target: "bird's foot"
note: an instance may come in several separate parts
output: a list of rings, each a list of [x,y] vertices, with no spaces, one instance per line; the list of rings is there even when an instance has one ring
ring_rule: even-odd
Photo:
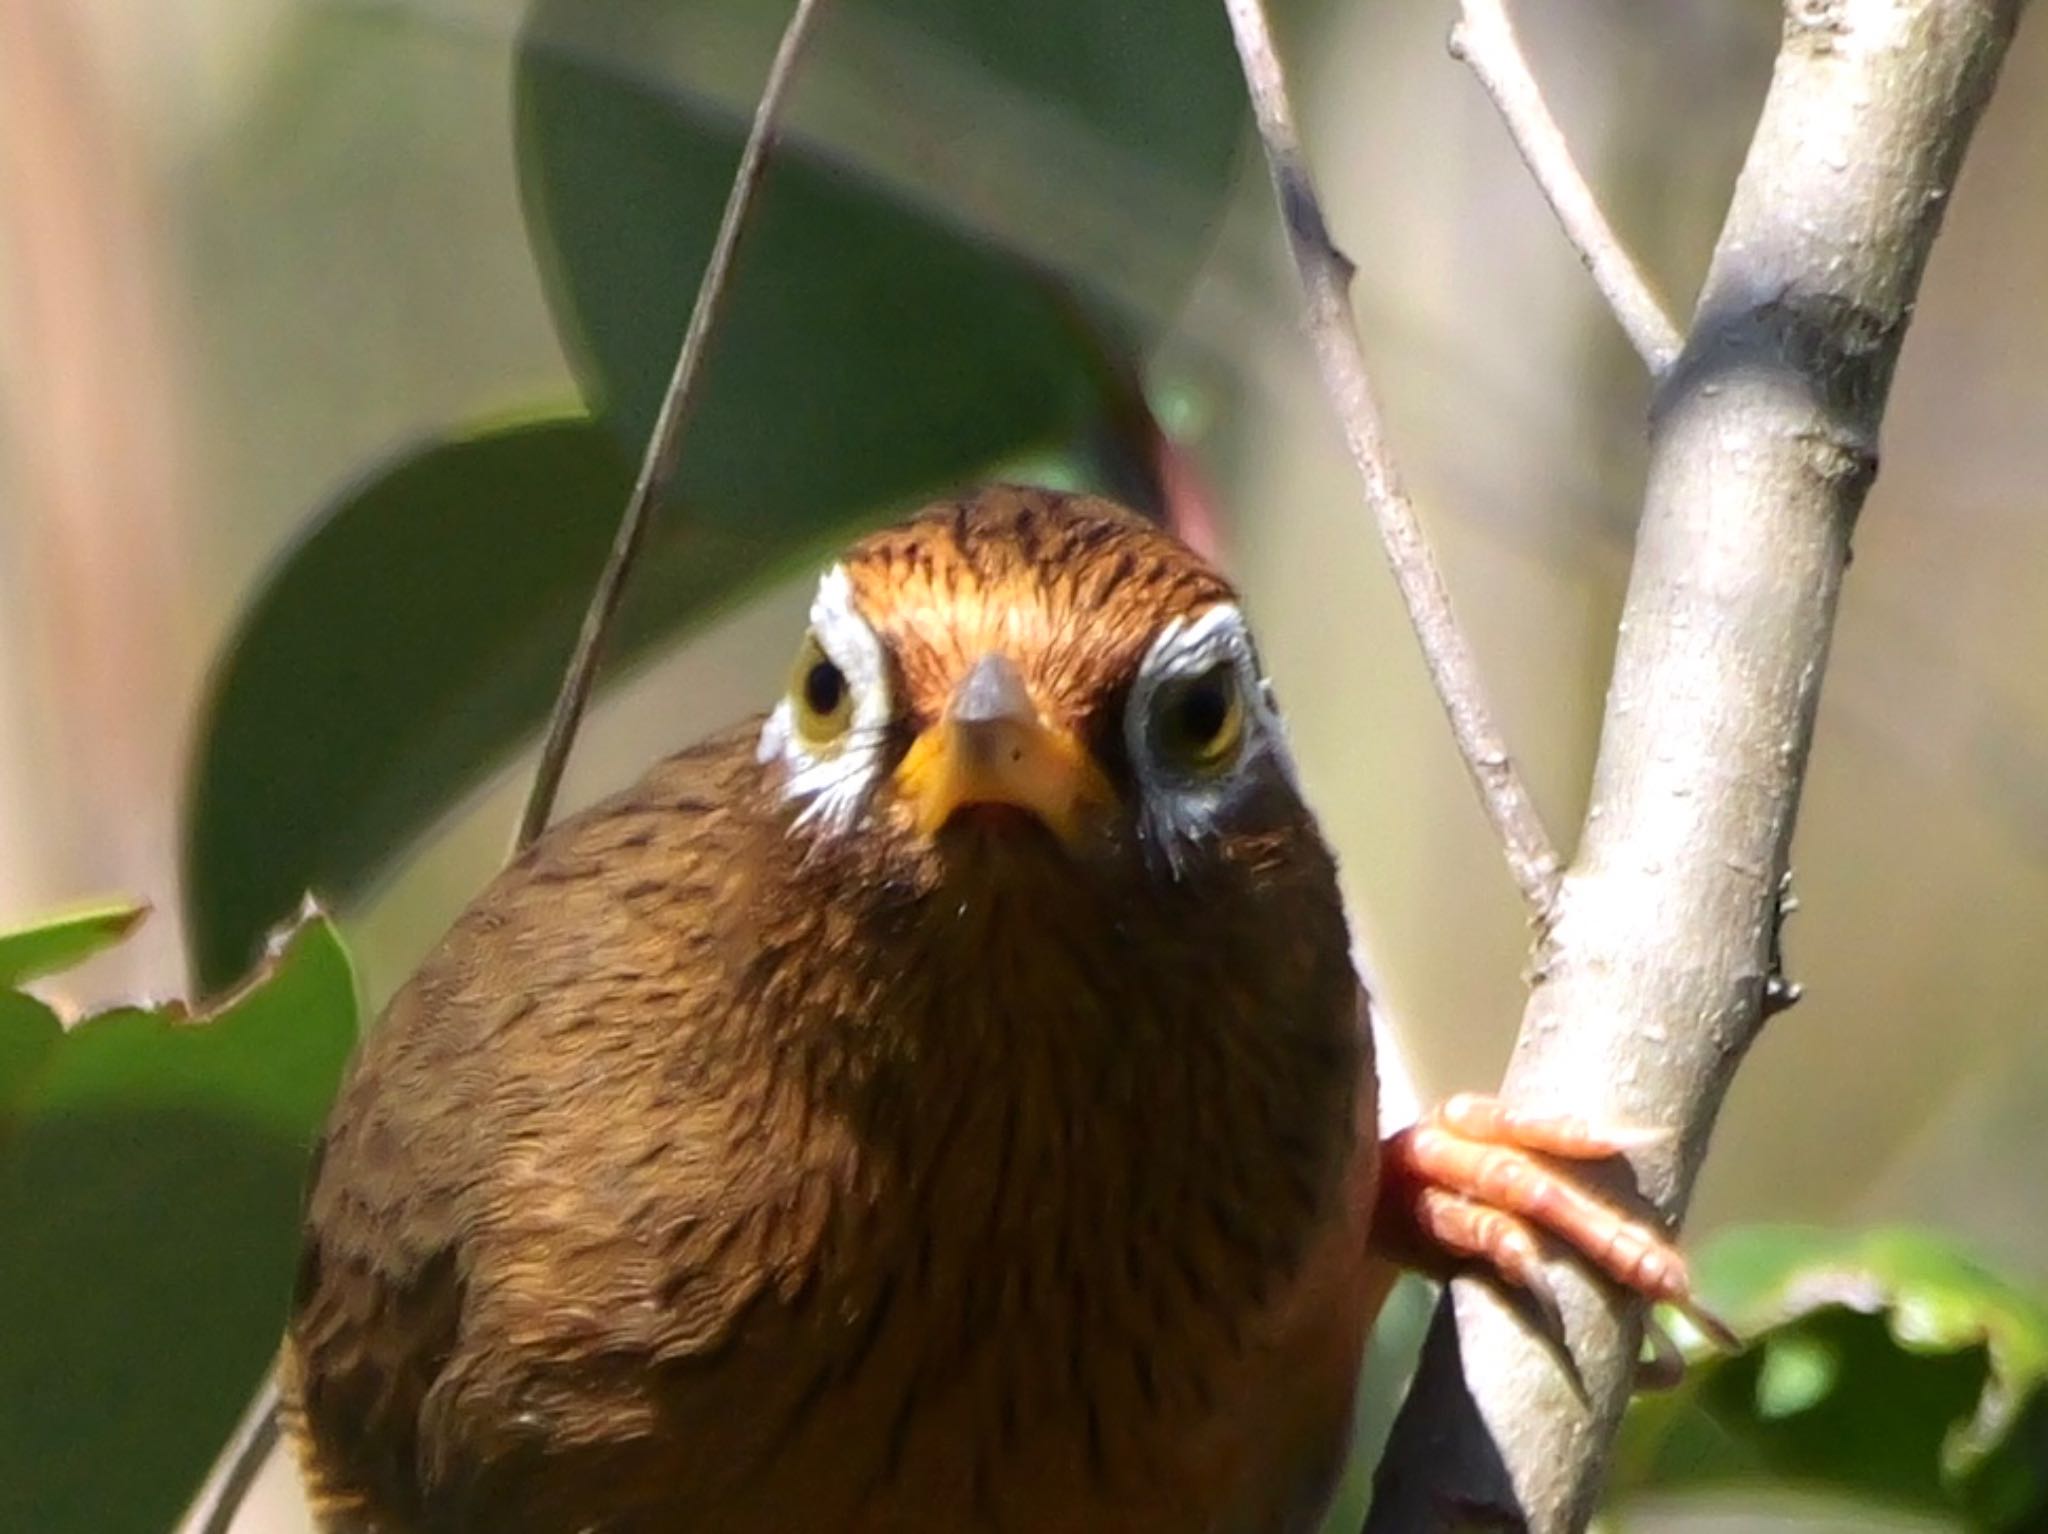
[[[1667,1138],[1662,1130],[1595,1125],[1582,1118],[1521,1113],[1488,1096],[1460,1093],[1384,1142],[1373,1235],[1375,1247],[1403,1264],[1440,1277],[1474,1263],[1529,1296],[1559,1337],[1563,1334],[1558,1302],[1541,1260],[1541,1235],[1558,1239],[1601,1274],[1647,1301],[1672,1305],[1720,1347],[1739,1347],[1735,1333],[1696,1301],[1684,1256],[1660,1231],[1616,1207],[1543,1157],[1582,1161],[1604,1160]]]

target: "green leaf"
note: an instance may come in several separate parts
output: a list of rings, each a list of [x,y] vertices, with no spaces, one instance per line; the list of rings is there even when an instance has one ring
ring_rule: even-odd
[[[306,1159],[356,1034],[356,1000],[350,962],[327,919],[310,912],[245,987],[196,1017],[177,1008],[123,1009],[87,1019],[59,1036],[32,1022],[39,1042],[0,1116],[0,1488],[0,1527],[54,1534],[159,1534],[177,1518],[275,1350],[290,1280]],[[19,992],[0,992],[0,1039],[19,1021]]]
[[[0,1134],[4,1134],[29,1086],[64,1036],[61,1024],[52,1010],[34,998],[14,990],[0,990]]]
[[[738,263],[677,472],[678,499],[692,521],[797,538],[926,493],[1032,445],[1064,441],[1087,420],[1094,384],[1083,343],[1052,287],[1039,276],[872,192],[793,143],[777,154]],[[556,317],[591,400],[630,445],[644,441],[665,384],[739,151],[740,126],[686,98],[670,99],[569,51],[528,46],[521,49],[518,104],[527,205]]]
[[[311,888],[332,905],[350,896],[521,733],[563,662],[629,480],[614,442],[575,412],[428,440],[340,493],[275,565],[242,615],[215,669],[201,713],[185,818],[184,887],[194,964],[203,986],[218,987],[247,966],[260,939]]]
[[[1837,1350],[1823,1339],[1809,1335],[1791,1334],[1766,1339],[1755,1395],[1757,1415],[1764,1421],[1775,1421],[1795,1415],[1819,1404],[1839,1384],[1843,1362]]]
[[[1222,11],[1168,0],[1037,0],[1025,6],[958,0],[880,0],[832,14],[809,51],[736,273],[682,461],[682,496],[695,515],[752,526],[811,525],[831,507],[864,510],[957,480],[1039,443],[1065,441],[1086,424],[1102,383],[1097,325],[1139,341],[1174,309],[1219,218],[1240,142],[1244,97]],[[523,30],[516,67],[521,159],[529,227],[558,323],[593,404],[637,446],[653,419],[726,195],[751,107],[785,11],[742,0],[539,0]]]
[[[2016,1529],[2048,1514],[2048,1302],[1977,1264],[1941,1235],[1908,1229],[1842,1233],[1797,1227],[1761,1227],[1728,1233],[1706,1249],[1696,1264],[1700,1294],[1752,1343],[1738,1357],[1719,1357],[1682,1326],[1691,1368],[1678,1391],[1639,1399],[1627,1418],[1612,1485],[1615,1497],[1769,1480],[1961,1518],[1973,1529]]]
[[[517,422],[429,442],[339,497],[270,574],[219,661],[204,708],[186,818],[185,889],[197,970],[209,986],[240,971],[260,936],[310,886],[332,904],[358,894],[394,856],[546,714],[630,481],[613,438],[577,414]],[[662,517],[651,530],[610,657],[627,663],[662,637],[708,617],[764,579],[815,554],[815,546],[781,536],[758,538]]]
[[[68,970],[100,950],[120,942],[148,912],[147,904],[129,899],[116,899],[86,905],[38,920],[30,925],[0,933],[0,986],[17,986],[24,981]]]

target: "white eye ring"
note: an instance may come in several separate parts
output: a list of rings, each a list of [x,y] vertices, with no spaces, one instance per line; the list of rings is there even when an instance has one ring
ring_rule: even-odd
[[[1208,834],[1235,787],[1244,781],[1252,764],[1267,755],[1276,760],[1289,785],[1299,788],[1282,725],[1240,609],[1233,603],[1219,603],[1190,618],[1173,620],[1161,629],[1141,662],[1124,717],[1125,743],[1143,798],[1147,830],[1177,869],[1177,844]],[[1185,768],[1158,760],[1152,719],[1163,690],[1201,677],[1221,666],[1231,667],[1243,711],[1242,736],[1230,756],[1210,771],[1191,776]]]
[[[1141,661],[1126,712],[1126,743],[1133,762],[1151,764],[1153,755],[1150,733],[1151,717],[1162,688],[1194,680],[1224,664],[1232,669],[1247,716],[1244,729],[1248,749],[1259,735],[1278,740],[1279,723],[1272,703],[1270,684],[1263,677],[1243,614],[1235,603],[1219,603],[1190,618],[1175,618],[1161,629]]]
[[[796,722],[794,698],[785,694],[763,726],[756,757],[764,763],[780,759],[786,766],[785,799],[803,804],[795,823],[835,834],[849,828],[858,818],[879,775],[883,747],[894,711],[886,659],[879,637],[855,607],[852,585],[843,565],[835,564],[822,576],[811,607],[810,641],[841,674],[850,700],[850,715],[842,731],[828,739],[808,740]]]

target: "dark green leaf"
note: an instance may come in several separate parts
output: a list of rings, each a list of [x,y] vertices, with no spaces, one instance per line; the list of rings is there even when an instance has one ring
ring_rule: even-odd
[[[339,497],[271,574],[218,664],[204,711],[188,809],[185,876],[190,930],[200,976],[211,986],[245,966],[258,939],[310,886],[332,903],[354,896],[415,836],[545,716],[628,487],[627,468],[611,436],[578,415],[531,420],[428,443]],[[625,663],[680,627],[705,618],[770,575],[819,552],[787,531],[760,538],[665,516],[654,527],[625,607],[612,658]]]
[[[24,927],[0,932],[0,988],[70,969],[95,953],[122,940],[147,913],[147,905],[127,898],[94,903],[44,918]]]
[[[203,984],[217,987],[246,966],[262,933],[284,917],[308,887],[332,903],[348,897],[519,735],[562,662],[628,480],[613,441],[574,414],[432,440],[342,492],[270,572],[218,661],[201,716],[186,818],[184,885],[194,962]]]
[[[26,1096],[30,1083],[45,1065],[62,1037],[62,1027],[52,1010],[34,998],[17,991],[0,989],[0,1135],[4,1135],[21,1099]]]
[[[1079,330],[1070,292],[1093,304],[1096,320],[1139,337],[1173,311],[1219,217],[1243,126],[1243,95],[1221,9],[1160,1],[1042,0],[1027,6],[935,0],[883,0],[831,14],[810,51],[736,276],[700,407],[682,458],[684,499],[701,515],[753,525],[810,524],[824,505],[867,509],[980,471],[997,458],[1080,429],[1100,384],[1097,344]],[[786,11],[741,0],[540,0],[523,33],[517,64],[521,155],[530,227],[559,323],[592,400],[636,446],[652,421],[726,194],[748,113]]]
[[[1973,1529],[2018,1529],[2048,1509],[2048,1303],[1975,1263],[1938,1234],[1906,1230],[1842,1233],[1792,1227],[1765,1227],[1729,1233],[1708,1248],[1698,1261],[1698,1289],[1752,1344],[1733,1359],[1690,1345],[1691,1369],[1679,1391],[1640,1399],[1627,1418],[1613,1481],[1614,1495],[1730,1486],[1767,1480],[1963,1518]]]
[[[314,914],[277,947],[257,977],[210,1012],[189,1019],[175,1008],[121,1010],[88,1019],[44,1046],[0,1126],[0,1318],[0,1528],[50,1534],[158,1534],[173,1523],[275,1350],[290,1278],[305,1161],[355,1035],[356,1005],[350,963],[331,924]],[[0,1038],[13,1021],[0,991]]]
[[[1083,341],[1050,284],[1014,262],[876,194],[856,177],[791,144],[774,161],[740,259],[680,461],[678,497],[690,520],[772,536],[806,537],[980,471],[999,458],[1074,434],[1086,419],[1094,383]],[[695,100],[658,94],[567,49],[527,46],[521,50],[519,115],[528,207],[553,306],[594,405],[606,411],[628,445],[644,441],[665,384],[739,151],[740,125]]]

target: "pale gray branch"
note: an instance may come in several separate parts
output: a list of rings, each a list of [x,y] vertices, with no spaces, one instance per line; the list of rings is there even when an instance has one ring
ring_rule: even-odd
[[[798,59],[827,0],[797,0],[766,77],[676,361],[613,544],[594,589],[545,734],[535,774],[515,836],[515,850],[526,848],[546,829],[616,612],[649,522],[673,481],[685,428],[695,402],[711,335],[721,312],[733,257],[750,214]]]
[[[1451,32],[1450,52],[1468,64],[1498,109],[1521,156],[1630,341],[1653,375],[1662,374],[1678,356],[1684,339],[1616,233],[1579,170],[1521,50],[1503,0],[1462,0],[1462,16]]]
[[[1583,841],[1561,887],[1549,963],[1534,988],[1505,1089],[1513,1104],[1673,1128],[1669,1146],[1633,1158],[1642,1189],[1669,1223],[1681,1217],[1720,1100],[1764,1013],[1776,910],[1850,533],[1875,471],[1878,426],[1922,272],[1967,144],[2009,44],[2023,0],[1792,0],[1770,91],[1713,258],[1693,333],[1657,395],[1646,498]],[[1640,1343],[1637,1309],[1554,1264],[1578,1384],[1482,1284],[1461,1280],[1435,1322],[1421,1376],[1383,1462],[1371,1533],[1447,1528],[1460,1515],[1520,1517],[1541,1534],[1580,1529],[1592,1512]]]
[[[1538,923],[1548,920],[1559,860],[1526,786],[1507,751],[1468,641],[1455,616],[1440,568],[1390,458],[1348,294],[1353,268],[1329,234],[1299,139],[1283,71],[1261,0],[1225,0],[1289,242],[1304,291],[1305,322],[1392,571],[1456,741],[1501,841],[1512,873]]]

